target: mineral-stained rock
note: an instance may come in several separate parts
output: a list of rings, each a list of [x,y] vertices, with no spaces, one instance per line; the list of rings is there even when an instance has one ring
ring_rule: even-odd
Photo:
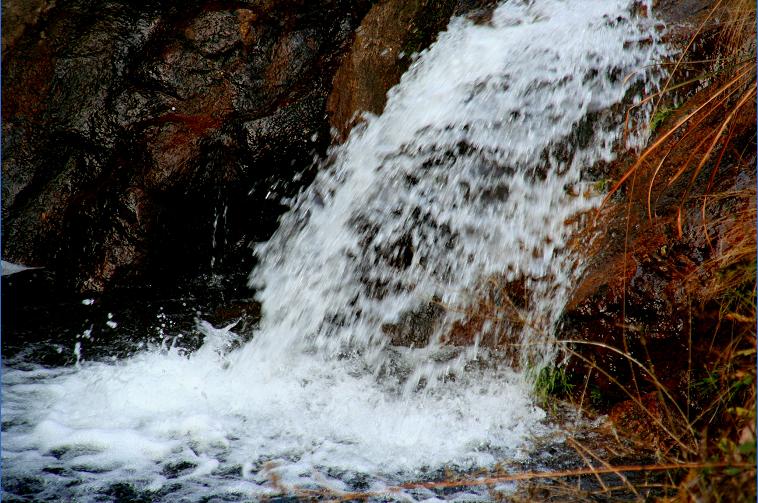
[[[411,53],[423,49],[445,25],[451,14],[491,3],[486,1],[306,0],[243,1],[237,2],[150,0],[144,2],[73,0],[3,2],[3,158],[2,175],[3,259],[44,268],[55,289],[68,293],[148,285],[173,287],[179,277],[192,277],[204,272],[248,271],[251,264],[250,242],[268,239],[284,209],[280,199],[293,194],[313,176],[313,158],[323,156],[330,140],[327,100],[340,101],[338,116],[352,116],[357,110],[380,111],[386,90],[396,82],[409,63]]]
[[[401,76],[411,63],[414,54],[428,46],[445,27],[453,14],[468,13],[473,16],[489,9],[494,2],[485,0],[475,1],[447,0],[381,0],[373,6],[361,23],[350,51],[337,71],[327,106],[331,124],[336,130],[340,138],[344,138],[350,130],[359,120],[361,112],[379,113],[383,111],[387,91],[400,80]]]
[[[277,178],[290,182],[296,172],[309,168],[314,156],[323,154],[329,139],[324,107],[334,72],[355,28],[371,5],[369,1],[324,0],[320,2],[288,1],[231,3],[158,0],[145,2],[68,0],[55,2],[4,2],[5,21],[16,23],[3,37],[3,258],[46,268],[62,291],[70,292],[147,284],[171,283],[181,274],[192,276],[222,254],[228,263],[249,261],[248,242],[267,238],[283,208],[269,192]],[[298,184],[281,183],[277,195],[281,197],[296,189]]]
[[[566,372],[584,401],[607,413],[619,428],[647,444],[667,449],[689,434],[692,425],[698,430],[713,418],[702,415],[714,399],[698,385],[722,370],[719,365],[732,365],[741,351],[751,355],[755,344],[755,114],[751,104],[737,108],[740,98],[709,109],[703,105],[732,74],[728,74],[704,87],[678,87],[679,97],[667,92],[659,110],[661,122],[650,141],[651,150],[643,155],[643,162],[635,164],[639,156],[634,153],[611,169],[610,177],[618,180],[627,169],[639,166],[597,220],[601,225],[583,278],[565,308],[557,337],[572,341],[568,346],[571,358]],[[692,45],[693,32],[713,6],[702,0],[663,0],[655,9],[671,25],[668,36],[672,44],[690,48],[686,58],[705,61],[721,53],[718,25],[705,25]],[[672,82],[685,81],[698,73],[685,68]],[[748,82],[733,91],[740,97],[750,87]],[[729,136],[720,135],[723,124],[729,125]],[[686,123],[683,119],[693,113],[695,117]]]
[[[6,0],[2,5],[3,32],[2,35],[2,52],[4,57],[7,46],[13,46],[18,39],[22,36],[27,27],[33,27],[38,21],[40,17],[55,4],[55,0]]]
[[[695,178],[692,157],[705,135],[717,129],[724,117],[716,114],[682,130],[648,159],[648,168],[643,166],[635,179],[604,212],[601,231],[584,277],[566,306],[559,329],[559,338],[576,341],[570,346],[574,354],[568,369],[579,389],[590,390],[608,406],[641,393],[658,392],[662,387],[676,399],[688,400],[688,382],[708,371],[702,365],[718,360],[713,356],[730,343],[733,335],[751,326],[734,319],[726,319],[718,312],[726,306],[718,287],[732,271],[749,268],[753,255],[742,258],[733,250],[755,248],[755,116],[751,107],[744,107],[734,118],[730,147],[721,155],[714,155]],[[670,125],[698,107],[709,96],[705,91],[697,94],[674,113]],[[662,158],[666,159],[654,179],[650,166],[658,166]],[[671,183],[673,175],[682,167],[690,169]]]

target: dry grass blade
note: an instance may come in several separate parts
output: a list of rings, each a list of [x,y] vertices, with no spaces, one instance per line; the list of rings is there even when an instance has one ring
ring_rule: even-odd
[[[648,465],[632,465],[614,466],[602,468],[592,467],[558,471],[530,472],[525,472],[487,477],[469,478],[428,482],[411,482],[389,487],[381,491],[367,492],[354,492],[344,493],[334,492],[328,493],[329,501],[365,500],[374,497],[385,497],[398,494],[405,490],[422,489],[438,489],[472,487],[485,487],[510,482],[541,480],[555,480],[592,475],[606,475],[645,472],[665,472],[677,470],[699,470],[708,469],[713,470],[734,468],[747,469],[756,469],[753,465],[747,463],[721,462],[708,463],[692,462],[690,463],[671,463]],[[328,494],[324,491],[300,490],[293,489],[290,494],[323,498]]]
[[[590,456],[598,462],[605,466],[606,470],[615,468],[607,462],[596,455],[589,449],[583,446],[578,442],[572,438],[568,438],[567,441],[580,455],[588,466],[589,467],[593,467],[588,461],[585,456],[586,455]],[[620,478],[625,488],[634,494],[639,498],[641,498],[641,496],[635,487],[631,484],[626,476],[621,471],[614,471],[613,473]],[[594,474],[602,488],[607,492],[611,491],[603,481],[599,474]]]
[[[662,157],[655,169],[648,185],[647,204],[648,218],[652,220],[653,213],[651,202],[652,194],[655,186],[655,182],[660,171],[666,163],[670,155],[703,123],[721,106],[725,104],[739,89],[736,85],[732,92],[726,95],[720,100],[703,112],[697,120],[690,124],[688,128],[683,133],[670,147]],[[684,169],[689,166],[692,159],[699,153],[700,149],[707,141],[712,133],[705,136],[695,148],[691,149],[691,152],[688,158],[682,165]],[[725,150],[726,149],[722,149],[722,154]],[[725,146],[729,143],[726,141]]]
[[[706,79],[716,76],[718,72],[712,72],[703,74],[672,86],[665,90],[658,91],[647,96],[638,103],[629,107],[626,112],[623,131],[623,141],[626,142],[629,134],[629,120],[630,122],[632,112],[636,109],[641,107],[656,98],[679,89],[701,82]],[[741,64],[745,64],[748,62],[741,62]]]
[[[720,128],[712,135],[714,139],[708,149],[702,157],[694,172],[690,186],[693,184],[695,179],[710,158],[711,155],[722,135],[735,116],[750,98],[754,96],[756,91],[756,84],[754,83],[742,97],[732,111],[722,123]],[[688,167],[686,164],[672,176],[667,185],[671,186]]]
[[[723,157],[727,150],[726,148],[722,148],[721,152],[714,168],[711,172],[703,198],[703,202],[701,208],[701,218],[703,226],[703,232],[710,251],[713,252],[713,243],[708,226],[706,212],[708,197],[711,191],[717,173],[723,159]],[[725,146],[729,144],[733,137],[735,124],[733,123],[730,128],[725,144]]]
[[[699,26],[697,30],[690,39],[687,45],[681,53],[681,54],[663,87],[664,92],[668,89],[671,83],[672,79],[676,72],[700,34],[703,30],[709,21],[718,10],[724,0],[718,0],[713,6],[708,13]],[[663,94],[661,94],[655,105],[654,110],[657,110],[660,104],[660,101]]]
[[[718,462],[714,463],[700,462],[675,463],[648,465],[629,465],[600,468],[596,467],[559,471],[537,472],[527,472],[501,476],[476,479],[465,479],[449,481],[402,484],[396,487],[404,489],[425,488],[437,488],[475,486],[513,481],[518,481],[540,479],[552,479],[599,474],[612,474],[623,473],[665,471],[687,469],[754,468],[756,466],[746,463]]]
[[[750,112],[758,94],[755,69],[755,4],[746,0],[717,0],[712,5],[673,63],[657,63],[672,69],[663,87],[626,110],[624,136],[634,109],[654,103],[649,144],[618,172],[598,211],[608,207],[608,227],[591,269],[567,311],[565,332],[576,339],[563,342],[565,354],[576,359],[571,370],[574,386],[585,383],[576,401],[583,406],[591,379],[589,406],[609,415],[614,424],[634,438],[655,439],[657,459],[686,461],[725,460],[744,462],[747,471],[731,470],[725,474],[693,469],[687,474],[668,472],[669,488],[677,488],[679,501],[750,501],[755,492],[756,231],[755,188],[746,188],[755,183],[755,115]],[[684,65],[687,58],[713,62],[710,68]],[[609,202],[623,187],[629,200],[609,206]],[[667,353],[669,347],[686,348],[681,359]],[[593,453],[573,445],[587,464]],[[609,496],[616,488],[605,482],[599,491]],[[625,483],[619,489],[629,491]]]
[[[601,204],[601,208],[606,205],[610,199],[626,182],[638,169],[651,154],[692,118],[702,111],[703,109],[726,91],[733,87],[748,75],[752,75],[753,66],[746,65],[741,68],[738,75],[722,86],[706,101],[679,121],[667,132],[659,138],[641,154],[635,162],[614,185],[605,197]]]
[[[688,418],[684,411],[680,407],[677,402],[663,385],[657,378],[652,370],[646,367],[629,353],[625,352],[606,344],[592,341],[574,341],[562,340],[557,342],[565,344],[581,344],[601,347],[620,355],[632,362],[644,372],[651,377],[655,385],[675,406],[677,410],[684,420],[688,423]],[[694,438],[694,432],[690,427],[690,433]]]
[[[569,349],[565,350],[574,357],[579,359],[606,378],[620,389],[627,395],[638,408],[642,412],[649,417],[651,421],[671,438],[682,450],[691,454],[696,454],[697,450],[683,441],[681,437],[677,435],[643,404],[639,396],[634,395],[613,376],[603,369],[599,367],[589,359],[575,351]],[[687,421],[688,429],[691,434],[691,427]],[[573,343],[578,341],[569,341]],[[620,355],[624,353],[619,351]]]

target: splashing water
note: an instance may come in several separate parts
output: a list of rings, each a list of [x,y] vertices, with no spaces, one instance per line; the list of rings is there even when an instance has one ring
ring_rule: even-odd
[[[383,115],[373,118],[334,153],[334,159],[296,203],[272,239],[260,247],[261,265],[251,274],[250,285],[259,288],[266,315],[261,336],[242,354],[261,350],[284,353],[310,347],[334,356],[346,350],[362,351],[374,366],[386,364],[387,327],[401,322],[404,315],[436,305],[461,307],[469,303],[484,280],[498,274],[505,282],[526,278],[532,301],[521,338],[523,364],[536,365],[551,357],[549,333],[563,306],[562,300],[581,269],[576,257],[564,251],[573,229],[566,221],[597,204],[597,199],[581,197],[581,172],[601,161],[611,161],[619,130],[620,117],[611,111],[636,81],[622,83],[625,76],[656,55],[650,34],[629,19],[617,2],[581,2],[576,5],[547,1],[506,4],[494,13],[491,26],[475,26],[458,19],[391,92]],[[430,321],[427,351],[417,351],[409,387],[440,373],[426,363],[459,316],[460,309],[439,313]],[[458,367],[476,351],[459,358]]]
[[[249,278],[263,305],[262,326],[240,350],[228,351],[237,338],[232,326],[218,329],[203,323],[204,345],[191,355],[174,348],[155,349],[115,363],[84,362],[78,368],[4,367],[3,410],[4,489],[22,488],[39,499],[55,499],[65,494],[83,501],[118,498],[124,488],[168,500],[280,494],[285,487],[380,491],[398,481],[427,477],[448,465],[464,470],[528,456],[530,437],[548,432],[543,413],[531,403],[523,366],[538,367],[554,357],[551,331],[582,262],[566,247],[574,227],[566,223],[598,203],[585,195],[582,174],[599,162],[611,161],[620,136],[620,103],[657,79],[638,70],[663,54],[652,20],[632,16],[630,2],[605,0],[567,1],[541,0],[501,4],[487,26],[456,18],[428,51],[423,52],[390,95],[383,115],[369,117],[331,157],[312,185],[298,197],[273,238],[256,250],[261,262]],[[446,335],[461,318],[460,309],[473,302],[483,283],[493,276],[504,282],[524,280],[530,293],[529,309],[518,334],[520,366],[499,365],[482,346],[505,327],[485,324],[465,350],[445,345]]]

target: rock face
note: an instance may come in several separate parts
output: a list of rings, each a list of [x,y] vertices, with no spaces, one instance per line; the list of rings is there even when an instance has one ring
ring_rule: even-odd
[[[151,282],[173,282],[179,274],[195,274],[200,268],[219,267],[221,257],[243,269],[249,261],[248,242],[268,238],[282,209],[277,200],[296,189],[295,174],[310,168],[314,156],[324,152],[330,138],[324,110],[334,72],[369,4],[369,0],[238,2],[112,1],[104,3],[81,0],[30,3],[18,1],[3,3],[7,22],[15,24],[3,37],[3,258],[16,262],[47,267],[66,291],[78,291]]]
[[[252,261],[249,244],[269,238],[284,207],[280,200],[293,194],[314,175],[314,159],[324,155],[330,141],[330,124],[346,134],[350,117],[361,111],[380,112],[387,92],[409,65],[411,53],[423,49],[446,24],[451,14],[487,5],[483,1],[319,0],[252,0],[235,2],[155,0],[141,2],[74,0],[4,1],[3,64],[3,259],[45,269],[54,287],[65,293],[111,290],[127,286],[172,286],[182,277],[196,277],[202,272],[249,271]]]
[[[356,114],[363,111],[377,114],[382,112],[386,98],[386,92],[399,81],[402,74],[409,65],[413,53],[427,46],[432,38],[446,25],[455,7],[455,0],[444,0],[433,2],[426,0],[408,0],[404,1],[386,1],[376,4],[366,15],[356,33],[355,40],[343,63],[334,77],[334,90],[327,101],[331,124],[343,139],[357,120]],[[437,4],[433,10],[426,7],[429,3]],[[420,23],[425,14],[429,18]]]
[[[584,278],[565,308],[557,337],[567,341],[569,362],[565,370],[578,402],[608,416],[618,430],[659,453],[685,452],[695,446],[699,454],[716,452],[712,445],[731,436],[738,444],[756,438],[750,414],[743,419],[732,412],[754,404],[755,382],[756,158],[755,75],[730,65],[730,58],[752,60],[755,56],[755,33],[752,22],[732,31],[702,21],[717,7],[701,0],[662,0],[655,8],[668,19],[670,44],[687,49],[685,60],[700,61],[722,58],[708,83],[696,80],[700,71],[685,64],[673,73],[671,83],[697,82],[665,94],[650,124],[655,131],[645,151],[613,166],[608,176],[618,181],[626,172],[630,176],[597,220],[601,224]],[[721,86],[731,97],[717,102]]]
[[[398,82],[411,63],[415,54],[428,46],[445,27],[452,15],[467,13],[473,19],[481,21],[491,9],[495,1],[479,0],[385,0],[374,5],[365,17],[357,30],[354,42],[334,78],[333,90],[328,99],[327,106],[331,124],[340,139],[344,139],[355,124],[359,122],[361,112],[380,114],[384,107],[387,91]]]
[[[3,30],[2,37],[2,53],[4,58],[6,54],[6,48],[14,45],[17,40],[22,36],[27,27],[36,25],[41,15],[42,15],[53,6],[55,2],[51,0],[14,0],[3,2],[2,7]]]
[[[559,338],[577,341],[570,347],[575,353],[568,369],[579,389],[591,390],[607,407],[629,398],[620,386],[635,394],[655,393],[661,385],[688,404],[692,381],[707,375],[706,362],[718,362],[718,354],[734,340],[734,335],[755,329],[752,323],[739,317],[740,308],[722,294],[754,285],[755,215],[755,116],[751,105],[739,109],[731,122],[730,147],[714,154],[697,175],[693,168],[705,152],[703,139],[719,128],[727,114],[716,113],[691,126],[683,128],[650,157],[647,163],[607,211],[590,267],[564,312]],[[663,131],[699,107],[709,96],[707,89],[691,98],[666,121]],[[670,182],[681,168],[687,169],[675,181]],[[652,167],[662,165],[654,179]],[[644,369],[621,354],[632,356]],[[648,213],[648,196],[652,214]]]

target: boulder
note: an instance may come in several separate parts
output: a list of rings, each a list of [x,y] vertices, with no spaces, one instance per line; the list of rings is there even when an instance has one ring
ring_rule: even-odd
[[[178,278],[213,272],[248,271],[251,264],[249,243],[267,239],[283,209],[281,198],[293,194],[308,178],[293,184],[296,173],[310,170],[314,158],[324,154],[330,138],[324,109],[334,72],[370,2],[333,0],[219,3],[159,0],[144,2],[71,0],[54,2],[5,2],[2,9],[15,26],[3,36],[3,257],[14,262],[45,267],[54,279],[51,287],[69,293],[148,285],[173,287]]]
[[[47,290],[65,295],[137,287],[174,289],[188,278],[199,278],[199,286],[215,275],[244,277],[254,263],[249,245],[269,238],[286,206],[281,202],[310,181],[331,140],[331,125],[346,135],[348,119],[363,111],[380,113],[386,93],[411,62],[412,54],[423,49],[447,23],[451,14],[484,9],[489,1],[305,0],[249,0],[233,3],[203,1],[147,0],[142,2],[75,0],[12,2],[3,2],[4,20],[12,25],[3,32],[3,75],[2,256],[8,261],[46,268]]]
[[[372,7],[356,31],[355,40],[334,77],[332,92],[329,96],[327,106],[331,125],[339,139],[345,139],[352,127],[360,121],[361,113],[380,114],[385,106],[387,91],[398,82],[418,53],[433,42],[439,32],[445,29],[452,15],[465,13],[477,21],[487,20],[486,12],[491,11],[495,2],[483,0],[476,1],[450,0],[381,0]]]

